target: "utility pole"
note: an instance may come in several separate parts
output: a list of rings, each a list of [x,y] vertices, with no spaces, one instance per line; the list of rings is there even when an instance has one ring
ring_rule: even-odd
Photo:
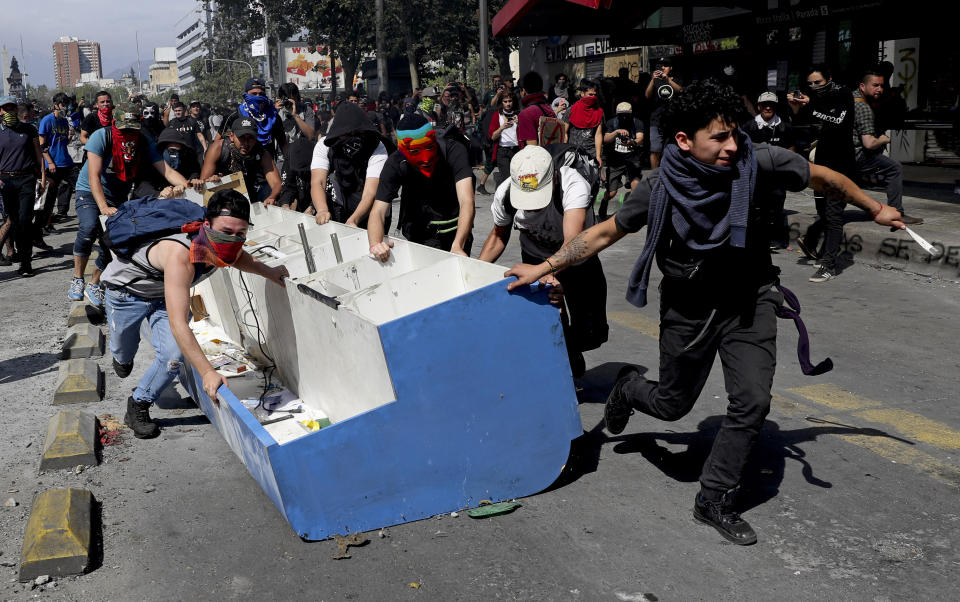
[[[265,50],[266,70],[265,77],[267,86],[269,89],[272,83],[270,54],[269,41],[269,23],[266,8],[266,4],[264,3],[263,7],[265,31],[264,42],[265,40]]]
[[[487,89],[489,77],[488,76],[488,57],[489,53],[488,42],[488,26],[489,24],[487,0],[479,0],[480,5],[479,10],[479,30],[480,76],[480,94],[482,98]]]
[[[139,32],[135,30],[135,34],[137,57],[138,71],[139,91],[142,95],[143,89],[142,68],[141,63],[139,47]]]
[[[383,29],[384,9],[384,0],[375,0],[375,16],[377,68],[377,76],[380,93],[389,93],[387,57],[385,53],[385,49]]]

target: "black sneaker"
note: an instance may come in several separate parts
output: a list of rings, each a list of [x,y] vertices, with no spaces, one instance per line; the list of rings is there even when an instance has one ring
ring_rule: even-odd
[[[55,234],[57,231],[55,227],[51,224],[46,224],[48,225],[44,226],[43,230],[45,234]]]
[[[801,251],[808,259],[812,260],[816,260],[818,259],[816,255],[807,245],[805,241],[803,236],[798,236],[796,240],[797,245]]]
[[[53,247],[47,243],[42,239],[37,239],[33,241],[33,247],[38,248],[42,250],[47,251],[53,250]]]
[[[21,264],[21,266],[17,271],[20,276],[25,278],[32,277],[35,275],[31,265],[27,264]]]
[[[639,375],[640,371],[634,366],[624,366],[617,374],[616,382],[605,404],[604,413],[604,420],[607,431],[615,435],[620,434],[625,428],[629,420],[630,416],[634,414],[634,410],[626,399],[622,392],[622,386],[635,375]]]
[[[129,396],[127,404],[127,410],[124,418],[124,422],[133,432],[136,438],[144,439],[155,437],[159,434],[159,427],[151,419],[149,414],[150,402],[138,402]]]
[[[112,362],[114,370],[118,377],[122,378],[126,378],[131,372],[134,364],[132,361],[127,364],[123,364],[119,362],[114,358],[113,358]]]
[[[901,220],[904,224],[909,225],[916,225],[923,224],[924,220],[921,218],[911,216],[904,214],[901,215]]]
[[[832,270],[824,266],[820,265],[816,272],[808,280],[811,282],[818,283],[825,282],[835,277],[836,275]]]
[[[751,545],[757,543],[757,536],[753,528],[733,509],[731,492],[726,493],[718,500],[710,500],[704,497],[701,492],[697,494],[693,511],[694,519],[702,523],[713,527],[726,539],[737,545]]]
[[[12,262],[11,258],[1,253],[0,254],[0,266],[6,267],[7,266],[11,266]]]

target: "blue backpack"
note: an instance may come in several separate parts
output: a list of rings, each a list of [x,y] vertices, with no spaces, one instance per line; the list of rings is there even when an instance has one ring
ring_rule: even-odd
[[[106,220],[106,229],[103,241],[112,252],[125,259],[130,259],[138,248],[150,241],[181,232],[182,226],[188,223],[202,221],[205,217],[205,208],[187,199],[165,199],[150,196],[128,201],[120,206],[115,214]]]

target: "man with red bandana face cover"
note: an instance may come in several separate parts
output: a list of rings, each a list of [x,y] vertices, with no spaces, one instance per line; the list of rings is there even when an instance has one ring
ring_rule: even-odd
[[[138,438],[150,438],[159,434],[159,427],[150,419],[149,408],[176,377],[184,358],[202,375],[204,391],[216,402],[216,390],[226,381],[211,365],[202,351],[188,324],[191,287],[208,277],[217,268],[230,266],[268,279],[280,286],[289,274],[284,266],[268,267],[242,250],[249,223],[249,201],[236,190],[216,192],[207,204],[205,221],[185,224],[181,233],[159,237],[142,245],[129,259],[118,257],[106,268],[102,280],[107,287],[106,304],[114,371],[121,379],[130,375],[140,341],[140,325],[145,319],[150,324],[155,357],[129,398],[124,420]]]
[[[158,195],[168,197],[182,194],[188,183],[182,175],[164,162],[154,142],[141,133],[141,112],[132,105],[124,105],[114,111],[110,125],[94,132],[85,146],[87,161],[82,167],[77,180],[75,206],[78,218],[78,229],[74,245],[74,273],[67,297],[75,301],[83,300],[84,296],[97,308],[103,308],[104,290],[100,283],[101,273],[112,259],[111,252],[101,243],[101,252],[96,260],[96,268],[89,283],[84,284],[84,273],[94,241],[103,235],[99,220],[100,215],[112,216],[119,206],[129,198],[131,191],[151,176],[171,184]]]
[[[438,134],[431,124],[421,115],[415,113],[403,116],[397,127],[399,153],[392,154],[387,160],[380,175],[380,181],[368,224],[368,235],[371,253],[383,262],[388,260],[392,243],[384,241],[384,218],[389,205],[402,189],[399,228],[407,240],[468,257],[471,248],[474,211],[473,176],[466,145]]]
[[[80,136],[81,140],[85,145],[89,140],[90,136],[99,129],[111,125],[113,120],[112,114],[114,106],[111,95],[105,91],[101,91],[96,94],[94,110],[82,120]]]

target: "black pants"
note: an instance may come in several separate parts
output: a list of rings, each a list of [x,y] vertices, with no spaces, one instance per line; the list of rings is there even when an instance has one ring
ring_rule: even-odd
[[[81,167],[81,163],[74,163],[71,167],[63,168],[68,174],[59,188],[56,205],[57,216],[66,217],[69,211],[71,198],[73,194],[80,171]]]
[[[519,147],[506,147],[500,146],[497,150],[497,158],[496,162],[498,173],[495,177],[498,186],[504,181],[510,177],[510,163],[513,157],[519,151]]]
[[[456,230],[450,232],[444,233],[425,234],[423,238],[418,239],[409,237],[405,233],[404,237],[408,240],[422,245],[447,251],[451,250],[453,242],[456,236]],[[466,240],[463,249],[467,256],[470,256],[473,242],[473,235],[469,234]]]
[[[606,315],[607,284],[599,257],[595,256],[580,264],[569,267],[556,275],[564,290],[564,304],[561,319],[569,359],[574,377],[580,378],[585,370],[585,361],[581,352],[596,349],[608,340],[609,328]],[[522,251],[521,255],[523,263],[534,264],[541,264],[545,259]]]
[[[845,202],[815,194],[815,202],[819,219],[809,226],[804,237],[804,241],[812,250],[820,246],[821,238],[823,238],[823,246],[817,254],[822,265],[832,271],[836,269],[843,233]]]
[[[53,173],[47,173],[47,178],[48,186],[44,194],[44,202],[42,210],[34,212],[33,227],[33,235],[36,240],[42,240],[43,236],[43,229],[47,224],[57,201],[60,188],[66,185],[66,181],[69,175],[69,168],[59,168]]]
[[[665,284],[661,299],[660,350],[660,383],[636,377],[624,384],[622,390],[634,409],[662,420],[675,421],[687,415],[700,395],[718,352],[721,359],[728,399],[726,414],[701,473],[700,481],[703,488],[728,492],[740,483],[743,469],[769,410],[776,362],[776,309],[782,301],[782,296],[775,288],[759,294],[754,302],[748,301],[728,309],[712,311],[704,305],[685,299],[685,295],[670,292]]]
[[[843,235],[845,202],[815,194],[815,202],[819,219],[808,227],[804,240],[808,247],[814,249],[820,245],[821,236],[824,244],[818,254],[821,265],[830,270],[835,272]],[[857,169],[852,157],[829,155],[825,154],[826,148],[817,148],[816,162],[855,180],[857,179]]]
[[[0,175],[1,186],[0,191],[5,210],[11,221],[16,249],[14,260],[19,262],[22,267],[29,267],[31,263],[32,253],[33,230],[32,223],[37,178],[33,175]]]

